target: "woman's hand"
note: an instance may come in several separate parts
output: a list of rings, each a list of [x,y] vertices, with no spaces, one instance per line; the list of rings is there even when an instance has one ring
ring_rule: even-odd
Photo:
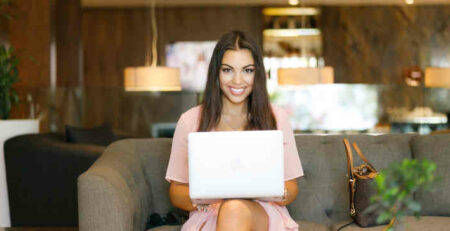
[[[273,203],[281,206],[285,206],[289,204],[295,200],[297,196],[298,192],[298,186],[297,179],[292,179],[294,180],[285,181],[285,196],[284,200],[276,202],[273,202]]]

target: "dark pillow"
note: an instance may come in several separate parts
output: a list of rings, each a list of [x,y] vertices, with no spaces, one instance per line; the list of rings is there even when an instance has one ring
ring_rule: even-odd
[[[117,140],[116,137],[112,131],[111,127],[108,125],[104,125],[92,128],[82,128],[65,125],[66,141],[72,143],[76,143],[93,144],[97,145],[106,146]]]

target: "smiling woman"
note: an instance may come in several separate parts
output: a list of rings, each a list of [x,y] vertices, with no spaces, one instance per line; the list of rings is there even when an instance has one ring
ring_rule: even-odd
[[[262,58],[262,51],[255,41],[245,33],[235,31],[223,35],[214,50],[208,70],[208,77],[204,97],[203,108],[201,112],[198,131],[209,131],[216,128],[230,130],[230,125],[225,121],[230,121],[229,117],[233,117],[234,125],[231,130],[271,130],[276,129],[276,121],[269,102],[269,97],[267,91],[265,70]]]
[[[207,83],[202,104],[189,110],[181,115],[176,128],[172,144],[172,149],[166,175],[166,179],[171,183],[169,193],[172,204],[181,209],[191,211],[189,220],[183,225],[182,230],[186,231],[209,230],[267,230],[271,231],[280,230],[297,230],[298,226],[290,216],[286,206],[295,200],[298,192],[297,178],[302,176],[303,172],[295,143],[294,136],[285,112],[278,108],[270,105],[266,85],[265,69],[262,59],[262,53],[256,42],[245,33],[237,31],[232,31],[222,36],[215,48],[209,65]],[[220,199],[209,205],[194,205],[189,195],[188,158],[187,138],[190,132],[205,131],[276,130],[282,130],[284,138],[283,146],[284,154],[284,177],[285,195],[282,201],[270,202],[253,199]]]

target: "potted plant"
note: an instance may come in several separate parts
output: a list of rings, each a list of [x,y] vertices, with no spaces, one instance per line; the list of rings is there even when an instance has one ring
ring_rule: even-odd
[[[17,93],[11,86],[19,81],[17,64],[18,66],[19,60],[13,53],[13,48],[7,48],[3,43],[0,47],[0,118],[4,120],[8,119],[11,111],[11,107],[19,101]]]
[[[8,47],[7,41],[0,41],[0,227],[9,227],[10,225],[9,205],[6,180],[4,160],[3,145],[6,140],[12,137],[23,134],[38,133],[39,131],[39,121],[35,119],[9,119],[12,107],[19,102],[19,98],[17,92],[13,89],[13,85],[19,81],[19,73],[18,69],[19,59],[13,54],[14,50],[12,47]],[[12,18],[8,13],[8,7],[13,5],[11,0],[0,0],[0,23],[4,23],[4,19],[8,20]]]
[[[419,161],[415,159],[406,159],[401,162],[394,162],[388,169],[381,171],[379,175],[375,178],[375,187],[377,190],[377,194],[371,198],[373,205],[367,209],[370,210],[379,210],[380,212],[377,221],[379,223],[390,221],[383,231],[394,231],[403,230],[403,217],[412,212],[418,219],[420,217],[421,205],[418,201],[414,200],[413,194],[420,190],[431,190],[433,185],[436,180],[434,173],[436,169],[436,164],[425,159],[426,160]]]

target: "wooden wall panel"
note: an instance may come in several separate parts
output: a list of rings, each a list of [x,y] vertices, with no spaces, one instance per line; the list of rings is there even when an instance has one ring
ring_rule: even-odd
[[[57,48],[56,57],[56,62],[57,74],[56,79],[57,86],[69,87],[70,86],[82,86],[81,54],[82,50],[81,45],[81,0],[54,0],[55,8],[55,14],[54,19],[56,44]]]
[[[128,66],[134,66],[145,65],[145,45],[147,10],[144,8],[112,9],[96,8],[84,8],[82,19],[82,35],[84,58],[84,66],[85,86],[123,86],[123,69]],[[196,41],[217,40],[221,34],[233,29],[248,31],[261,43],[262,39],[262,23],[261,8],[257,7],[190,7],[188,8],[158,8],[156,12],[158,24],[158,58],[160,64],[165,62],[165,44],[176,41]],[[148,42],[151,46],[151,33]]]
[[[14,18],[9,22],[9,37],[11,45],[15,47],[16,53],[20,58],[19,70],[21,82],[16,85],[19,86],[49,86],[49,60],[50,54],[49,50],[50,38],[50,2],[47,0],[16,0],[15,3],[16,6],[13,10],[13,14]]]

